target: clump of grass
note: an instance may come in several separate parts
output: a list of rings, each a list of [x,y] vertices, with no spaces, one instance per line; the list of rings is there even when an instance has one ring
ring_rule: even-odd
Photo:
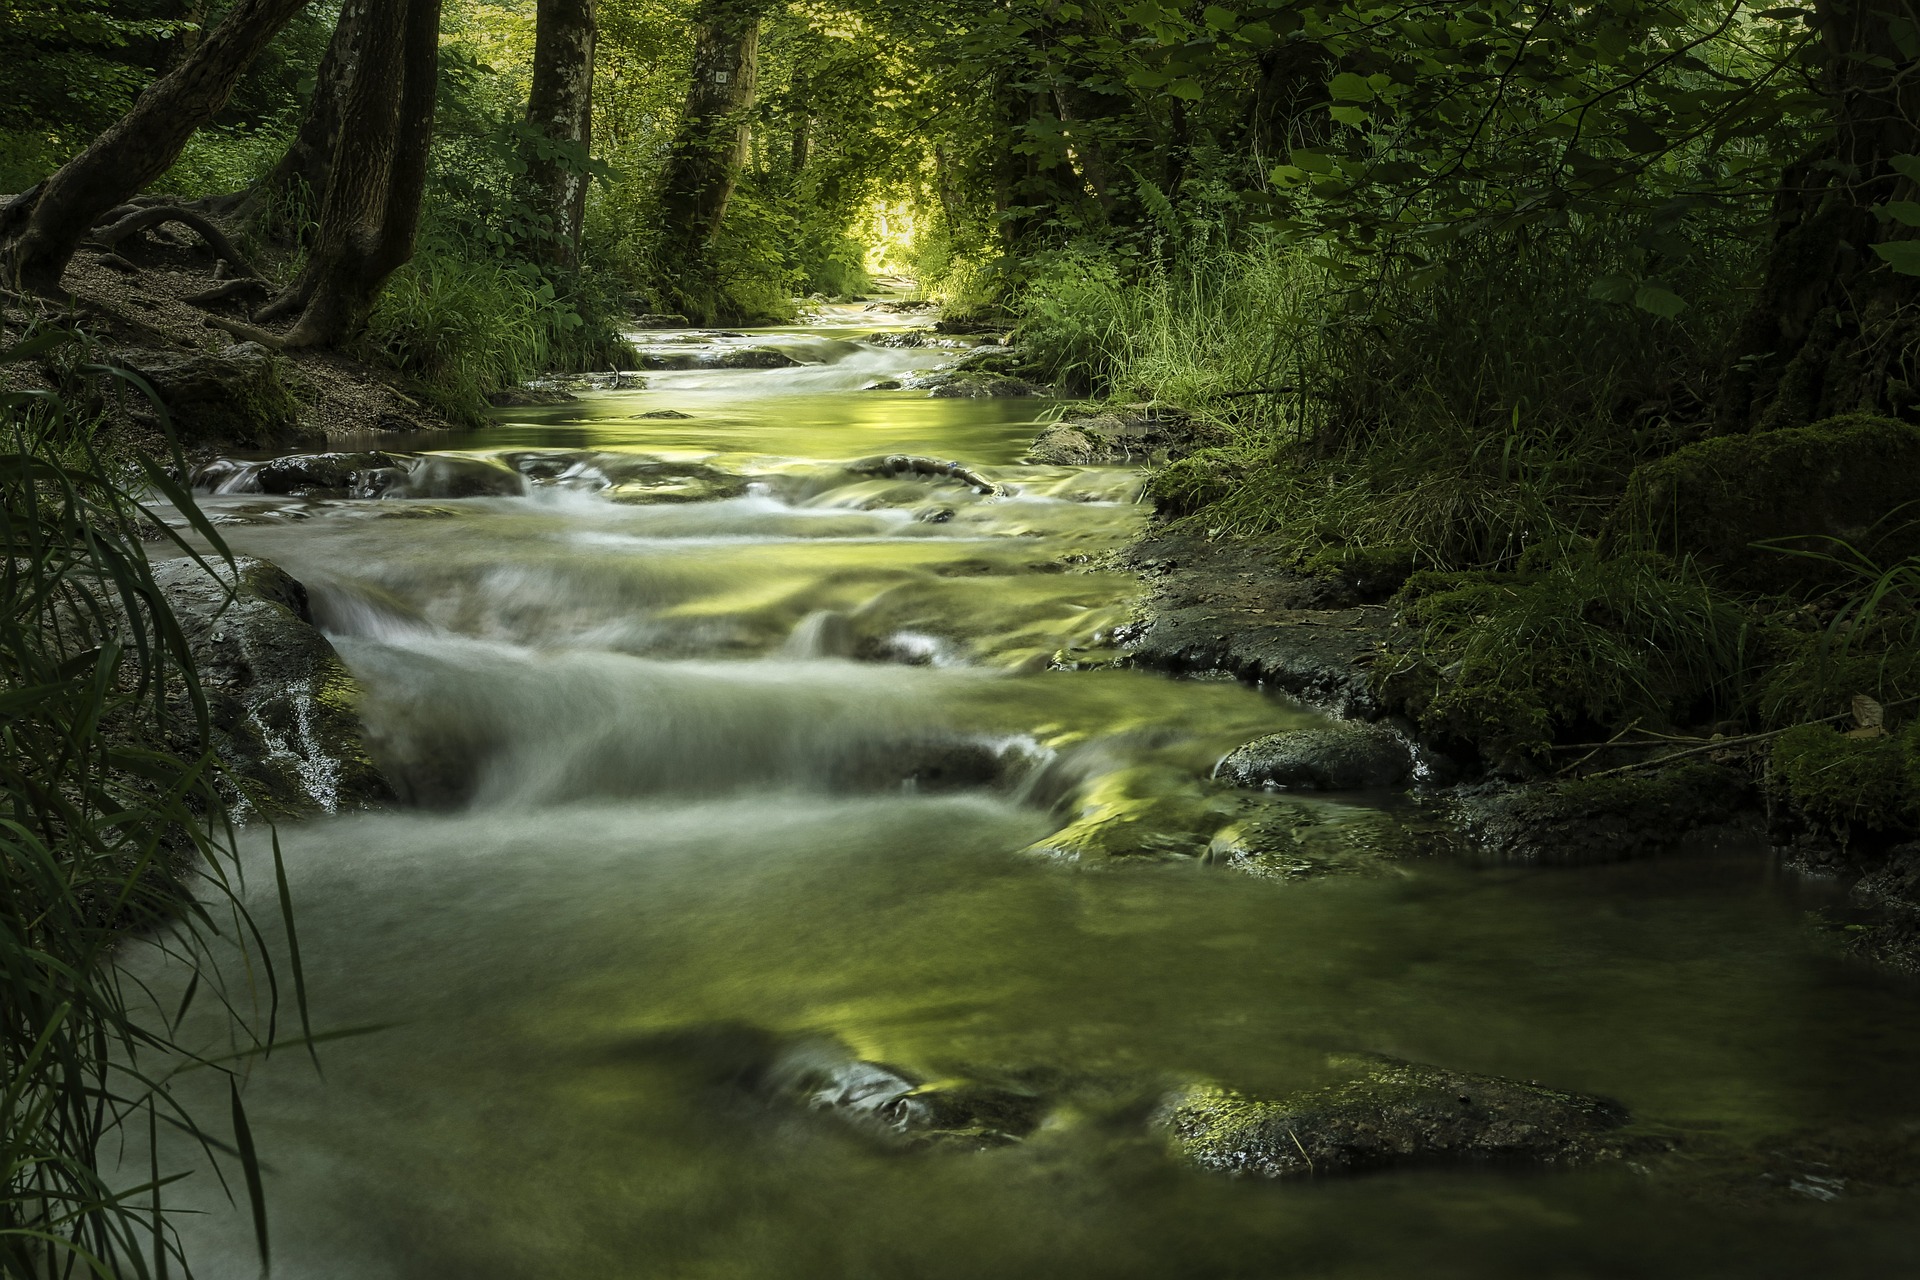
[[[227,1004],[242,1045],[261,1047],[272,1041],[274,968],[254,948],[249,971],[266,984],[266,1028],[256,1033],[216,977],[222,952],[251,944],[253,928],[239,902],[233,834],[225,816],[229,788],[212,753],[209,721],[187,643],[154,579],[141,534],[155,527],[139,507],[138,490],[156,491],[178,507],[215,548],[220,541],[160,460],[144,460],[130,482],[102,453],[71,398],[51,390],[0,392],[0,541],[0,823],[0,1271],[10,1276],[145,1276],[182,1263],[166,1224],[166,1173],[153,1146],[146,1176],[121,1186],[102,1162],[152,1143],[161,1124],[183,1128],[207,1148],[228,1147],[173,1101],[160,1066],[183,1053],[169,1036],[186,1010],[158,1011],[118,966],[118,947],[131,933],[167,929],[158,939],[175,961],[201,975],[187,990]],[[58,330],[38,332],[0,352],[0,364],[34,361],[100,379],[117,375],[85,364],[79,337]],[[263,1234],[258,1172],[235,1089],[234,1137]]]
[[[461,419],[478,420],[486,409],[489,395],[544,373],[634,367],[632,348],[604,319],[613,309],[581,288],[570,294],[528,262],[499,258],[477,258],[429,247],[389,279],[371,319],[365,340],[380,359],[411,379],[443,410]]]

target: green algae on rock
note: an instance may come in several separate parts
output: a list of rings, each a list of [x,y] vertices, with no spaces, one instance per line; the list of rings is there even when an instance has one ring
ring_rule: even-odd
[[[1631,1118],[1623,1107],[1609,1099],[1488,1075],[1458,1071],[1369,1054],[1330,1057],[1328,1066],[1351,1074],[1347,1080],[1273,1100],[1259,1099],[1210,1082],[1190,1085],[1165,1100],[1154,1118],[1186,1162],[1207,1171],[1275,1179],[1343,1174],[1400,1166],[1443,1164],[1569,1166],[1621,1155],[1631,1146],[1618,1132]]]

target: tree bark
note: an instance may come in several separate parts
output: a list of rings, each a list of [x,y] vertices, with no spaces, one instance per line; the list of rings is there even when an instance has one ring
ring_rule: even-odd
[[[299,312],[299,318],[283,343],[289,348],[333,346],[362,329],[387,278],[411,257],[426,181],[437,85],[440,0],[391,0],[370,6],[356,39],[358,68],[342,106],[341,125],[327,181],[315,244],[301,275],[260,316],[264,320]]]
[[[526,148],[527,189],[534,204],[548,221],[535,255],[548,266],[571,267],[576,263],[583,228],[589,176],[584,166],[590,150],[594,56],[597,35],[595,0],[538,0],[536,38],[527,120],[546,142]]]
[[[1915,230],[1877,216],[1874,209],[1891,201],[1920,201],[1920,187],[1893,168],[1892,158],[1920,153],[1920,89],[1914,60],[1902,53],[1894,28],[1920,23],[1920,7],[1911,0],[1819,0],[1810,21],[1818,35],[1823,86],[1832,108],[1832,135],[1821,151],[1787,170],[1775,208],[1775,234],[1761,294],[1735,339],[1716,403],[1714,430],[1726,433],[1799,425],[1839,413],[1859,410],[1920,417],[1920,277],[1896,272],[1873,251],[1874,244],[1915,239]]]
[[[270,174],[259,184],[255,194],[264,199],[282,198],[304,190],[307,200],[317,202],[326,190],[329,167],[340,135],[342,112],[358,67],[356,43],[360,26],[373,0],[344,0],[336,27],[317,71],[315,85],[295,138]]]
[[[701,262],[718,232],[747,154],[749,115],[756,91],[760,21],[770,0],[703,0],[697,14],[692,76],[684,111],[662,182],[660,204],[667,249],[682,260],[663,264],[674,269]]]
[[[0,272],[11,287],[46,295],[58,295],[61,277],[85,233],[99,217],[123,203],[168,170],[193,133],[222,109],[243,73],[276,34],[309,0],[239,0],[191,54],[141,95],[130,111],[35,191],[0,210]]]

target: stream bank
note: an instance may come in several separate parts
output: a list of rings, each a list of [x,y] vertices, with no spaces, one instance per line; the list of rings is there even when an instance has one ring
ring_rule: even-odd
[[[1844,1235],[1865,1273],[1901,1251],[1899,1141],[1855,1142],[1875,1118],[1906,1134],[1904,1031],[1861,1054],[1840,1051],[1859,1026],[1902,1027],[1903,990],[1825,967],[1797,921],[1809,903],[1744,851],[1539,870],[1464,858],[1454,827],[1397,788],[1459,767],[1400,729],[1357,731],[1294,697],[1217,674],[1225,652],[1356,692],[1375,603],[1302,585],[1281,617],[1252,548],[1150,541],[1133,432],[1093,428],[1132,456],[1032,461],[1044,401],[908,390],[926,349],[872,340],[881,319],[856,311],[801,330],[645,336],[696,357],[639,387],[582,389],[571,402],[506,410],[485,430],[351,439],[330,455],[252,452],[200,471],[201,503],[238,550],[302,584],[305,616],[353,678],[364,753],[401,800],[281,824],[318,1028],[387,1027],[325,1046],[326,1078],[278,1055],[247,1084],[255,1138],[271,1156],[277,1268],[294,1275],[677,1274],[706,1267],[793,1276],[910,1268],[923,1275],[1231,1274],[1312,1254],[1330,1277],[1399,1273],[1444,1246],[1472,1276],[1534,1275],[1537,1257],[1586,1257],[1589,1273],[1689,1274],[1732,1251],[1747,1275],[1786,1275]],[[1131,563],[1145,557],[1184,610],[1186,679],[1122,661],[1159,642]],[[210,1197],[186,1231],[210,1273],[245,1270],[251,1226]],[[1295,633],[1332,635],[1313,659],[1282,660]],[[779,348],[792,363],[727,358],[744,347]]]

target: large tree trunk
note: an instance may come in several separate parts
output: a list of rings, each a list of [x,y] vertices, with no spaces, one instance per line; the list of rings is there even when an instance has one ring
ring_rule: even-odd
[[[299,312],[299,318],[284,342],[290,348],[332,346],[361,330],[386,279],[411,257],[426,181],[437,84],[440,0],[385,0],[369,8],[356,40],[358,68],[343,105],[338,140],[327,181],[316,242],[300,277],[261,315],[264,320]]]
[[[126,201],[169,169],[195,130],[212,118],[225,104],[244,71],[307,0],[239,0],[197,48],[138,98],[130,111],[48,180],[0,210],[0,272],[11,286],[47,295],[57,294],[64,271],[85,233],[100,217]]]
[[[669,250],[681,259],[662,264],[671,270],[700,263],[718,231],[747,154],[749,115],[756,91],[760,20],[770,6],[769,0],[703,0],[697,14],[692,77],[682,118],[663,178],[659,202]]]
[[[595,0],[538,0],[536,41],[527,119],[548,144],[527,148],[527,187],[534,203],[549,221],[537,253],[541,260],[552,266],[571,267],[576,260],[584,222],[588,177],[585,167],[591,143],[592,95],[596,37]]]
[[[295,138],[272,172],[259,184],[255,194],[266,199],[282,198],[303,191],[308,201],[319,201],[326,189],[329,168],[340,134],[343,109],[358,69],[358,32],[374,0],[344,0],[336,26],[317,71],[315,85]]]
[[[1716,408],[1716,431],[1734,432],[1796,425],[1854,409],[1912,416],[1920,409],[1920,276],[1897,272],[1874,251],[1874,244],[1913,241],[1916,230],[1876,217],[1875,206],[1920,200],[1920,188],[1893,168],[1892,159],[1920,152],[1920,82],[1893,29],[1920,23],[1920,7],[1911,0],[1819,0],[1810,21],[1818,34],[1824,88],[1831,104],[1833,133],[1823,150],[1787,171],[1776,206],[1774,241],[1761,293],[1735,340]]]

